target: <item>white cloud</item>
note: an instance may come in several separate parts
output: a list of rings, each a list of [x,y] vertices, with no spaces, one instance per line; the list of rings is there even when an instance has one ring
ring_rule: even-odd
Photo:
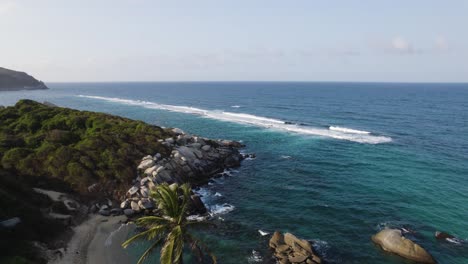
[[[394,38],[393,38],[391,42],[391,48],[395,51],[402,53],[413,53],[414,51],[414,50],[410,42],[403,38],[403,37],[398,36]]]
[[[19,5],[16,2],[12,1],[6,1],[0,0],[0,15],[6,14],[12,10],[13,10]]]

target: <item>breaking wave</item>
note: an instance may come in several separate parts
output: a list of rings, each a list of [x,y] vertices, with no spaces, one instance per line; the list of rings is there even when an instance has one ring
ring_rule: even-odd
[[[357,130],[343,127],[334,126],[330,126],[329,129],[330,130],[337,131],[345,133],[358,134],[370,134],[370,132],[366,131]]]
[[[145,101],[97,96],[77,95],[80,97],[107,101],[109,102],[120,103],[129,105],[140,106],[151,109],[156,109],[198,115],[204,117],[223,121],[249,125],[302,134],[320,136],[342,140],[346,140],[360,143],[375,144],[391,142],[392,140],[390,137],[374,135],[370,132],[341,127],[331,126],[328,129],[315,127],[302,126],[292,123],[276,119],[264,117],[243,113],[237,113],[215,110],[207,110],[193,107],[162,104]]]

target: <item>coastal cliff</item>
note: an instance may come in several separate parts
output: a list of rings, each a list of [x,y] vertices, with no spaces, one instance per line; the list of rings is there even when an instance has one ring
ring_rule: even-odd
[[[194,186],[198,186],[208,181],[211,177],[227,168],[239,166],[243,157],[238,150],[242,145],[236,141],[212,140],[187,134],[178,129],[163,128],[142,122],[101,113],[81,111],[44,104],[29,100],[20,100],[16,105],[0,109],[0,193],[1,202],[0,215],[0,232],[2,236],[8,237],[10,242],[0,244],[2,252],[9,252],[9,257],[36,263],[41,263],[63,254],[66,243],[72,233],[71,227],[81,223],[89,214],[96,213],[103,215],[131,215],[141,213],[151,214],[156,206],[148,197],[150,187],[163,182],[172,183],[190,182]],[[204,206],[199,197],[194,193],[192,197],[194,213],[203,213]]]
[[[20,72],[0,67],[0,91],[28,90],[44,89],[48,89],[46,85],[41,81],[38,80],[24,72]]]

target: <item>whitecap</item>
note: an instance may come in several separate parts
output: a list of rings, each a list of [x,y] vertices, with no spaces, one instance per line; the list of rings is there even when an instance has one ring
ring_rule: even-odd
[[[185,218],[189,221],[195,221],[199,222],[207,220],[206,219],[206,217],[205,216],[201,216],[197,214],[198,215],[190,215]]]
[[[261,236],[266,236],[270,234],[270,233],[259,229],[258,231]]]
[[[369,134],[371,133],[367,131],[363,131],[349,128],[336,126],[330,126],[329,129],[334,131],[345,132],[343,133],[358,134]]]
[[[292,159],[292,157],[288,155],[281,155],[280,158],[283,159]]]
[[[220,205],[221,204],[217,204],[210,206],[208,206],[209,214],[212,218],[214,216],[226,214],[234,210],[235,208],[236,207],[232,205],[227,203]]]
[[[258,263],[263,261],[263,259],[258,251],[254,250],[252,250],[252,254],[248,257],[248,263]]]
[[[107,101],[111,102],[145,107],[146,108],[163,110],[198,115],[207,118],[223,121],[249,125],[283,131],[295,133],[325,137],[356,142],[360,143],[375,144],[391,142],[392,141],[391,137],[372,135],[370,132],[346,128],[342,128],[333,126],[327,129],[323,128],[303,126],[286,123],[281,120],[244,113],[237,113],[214,110],[208,110],[187,106],[182,106],[162,104],[146,101],[107,97],[83,95],[77,95],[80,97]]]
[[[235,105],[231,106],[231,108],[240,108],[242,106],[238,105]]]
[[[217,197],[222,197],[223,195],[218,192],[217,192],[213,195]]]
[[[459,245],[461,245],[464,241],[458,238],[446,238],[446,242],[447,241],[454,244]]]

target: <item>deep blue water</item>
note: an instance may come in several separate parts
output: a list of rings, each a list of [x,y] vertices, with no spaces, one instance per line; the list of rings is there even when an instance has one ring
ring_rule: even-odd
[[[61,106],[111,113],[163,126],[178,127],[188,132],[208,137],[241,140],[248,146],[244,151],[257,153],[257,159],[244,161],[241,167],[230,176],[218,179],[201,190],[212,210],[220,212],[223,204],[231,205],[235,210],[216,214],[218,229],[199,233],[218,257],[219,263],[248,263],[253,250],[267,255],[267,238],[259,236],[258,229],[270,232],[276,230],[292,232],[300,237],[317,241],[318,249],[330,263],[409,263],[396,256],[384,253],[371,242],[369,237],[385,226],[410,228],[417,232],[413,238],[425,248],[441,263],[468,264],[468,245],[457,245],[436,241],[433,234],[438,229],[468,240],[468,84],[296,83],[108,83],[104,84],[78,83],[73,84],[55,83],[46,91],[0,92],[0,104],[12,105],[20,98],[30,98],[42,101],[46,100]],[[144,245],[132,249],[134,255],[141,251]]]

